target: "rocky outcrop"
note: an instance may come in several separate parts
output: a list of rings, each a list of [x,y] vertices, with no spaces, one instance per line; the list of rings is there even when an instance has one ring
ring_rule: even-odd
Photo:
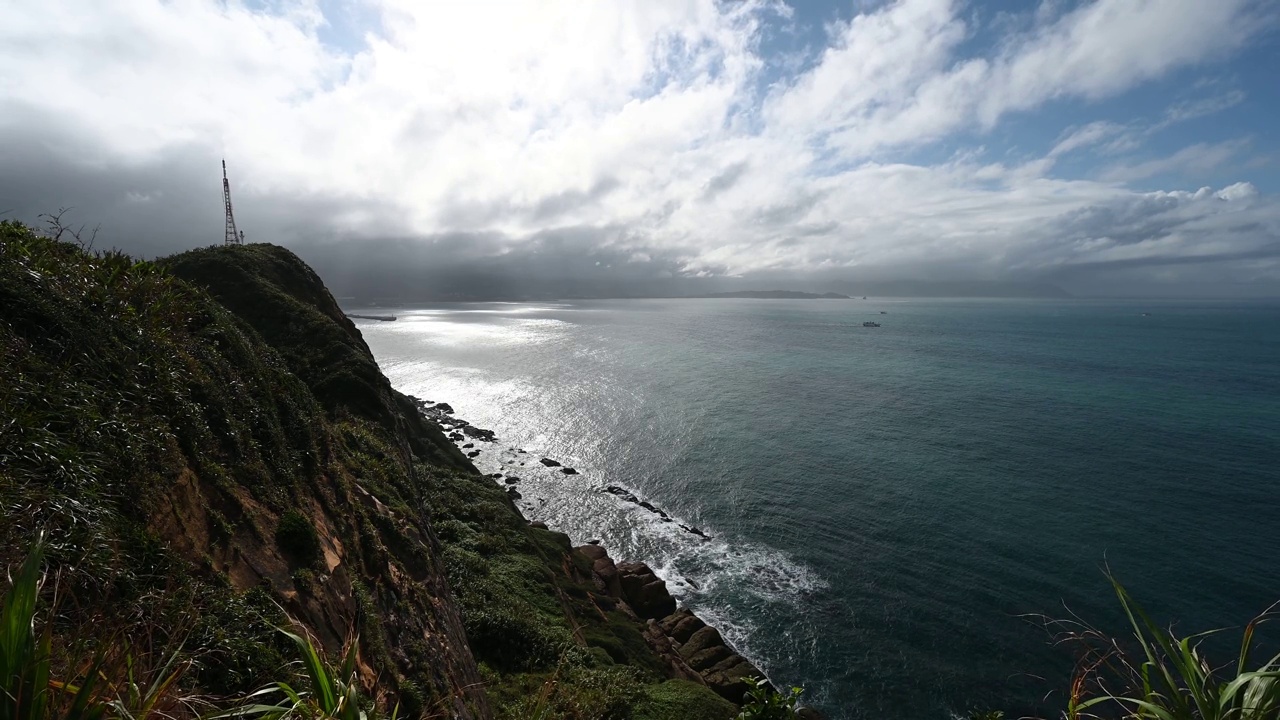
[[[463,427],[462,432],[467,436],[485,442],[496,442],[496,437],[494,431],[475,427],[475,426],[468,425]]]
[[[676,602],[667,589],[665,584],[644,562],[624,562],[617,565],[624,597],[639,617],[647,619],[655,619],[667,616],[676,611]]]
[[[720,633],[687,608],[678,608],[665,583],[643,562],[614,562],[602,546],[589,544],[576,548],[576,552],[590,560],[597,587],[610,597],[621,601],[632,614],[647,621],[643,635],[651,648],[668,666],[673,677],[691,680],[705,685],[730,702],[741,703],[747,689],[746,678],[764,678],[764,674],[748,660],[735,651]]]

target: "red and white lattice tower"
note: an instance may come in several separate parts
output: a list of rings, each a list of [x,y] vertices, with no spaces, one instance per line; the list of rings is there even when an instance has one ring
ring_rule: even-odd
[[[226,171],[226,164],[225,159],[222,161],[223,171],[223,181],[224,199],[226,219],[225,236],[224,244],[243,244],[243,233],[238,233],[236,227],[232,206],[229,183]]]

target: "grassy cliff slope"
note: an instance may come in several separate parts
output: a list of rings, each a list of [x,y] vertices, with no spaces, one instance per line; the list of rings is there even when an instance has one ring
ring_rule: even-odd
[[[728,718],[736,709],[699,684],[678,680],[644,640],[644,624],[601,592],[588,558],[570,548],[567,536],[529,526],[493,481],[482,477],[410,400],[390,387],[356,330],[312,271],[290,252],[270,245],[207,248],[150,264],[113,253],[92,254],[8,222],[0,224],[0,560],[11,567],[39,532],[50,541],[48,560],[60,599],[51,625],[73,650],[133,639],[155,647],[180,647],[195,662],[183,682],[215,696],[241,693],[288,672],[289,647],[274,627],[293,617],[334,655],[358,631],[361,679],[407,717],[522,718],[541,711],[545,718]]]

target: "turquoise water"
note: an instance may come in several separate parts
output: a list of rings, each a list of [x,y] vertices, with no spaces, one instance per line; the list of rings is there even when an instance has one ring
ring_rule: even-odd
[[[406,392],[453,405],[461,417],[498,432],[501,447],[483,447],[478,466],[520,476],[526,515],[555,523],[579,542],[600,538],[616,557],[647,559],[692,608],[712,620],[777,682],[803,685],[810,703],[839,718],[942,718],[977,706],[1056,715],[1073,657],[1023,614],[1078,615],[1123,632],[1102,568],[1105,562],[1154,613],[1189,630],[1242,623],[1280,597],[1275,548],[1280,535],[1277,489],[1280,455],[1280,305],[1171,302],[927,300],[867,301],[649,300],[527,304],[440,305],[400,311],[397,323],[357,322],[391,382]],[[674,523],[602,490],[621,485],[669,513]],[[545,454],[579,469],[571,478],[526,464]],[[699,527],[710,541],[680,529],[680,524]]]

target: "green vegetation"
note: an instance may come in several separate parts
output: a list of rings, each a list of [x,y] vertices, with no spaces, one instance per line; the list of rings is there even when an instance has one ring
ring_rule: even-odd
[[[797,717],[796,707],[803,690],[794,687],[785,695],[772,689],[767,682],[747,677],[745,681],[749,687],[747,693],[748,702],[744,704],[741,712],[738,716],[738,720],[793,720]]]
[[[275,535],[276,540],[282,549],[304,567],[315,565],[319,559],[321,551],[318,534],[310,519],[296,509],[287,510],[281,517]]]
[[[1212,631],[1181,637],[1155,623],[1115,578],[1109,578],[1131,626],[1136,649],[1093,629],[1075,635],[1089,649],[1073,687],[1067,714],[1070,719],[1096,717],[1095,713],[1106,711],[1108,715],[1145,720],[1275,720],[1280,717],[1280,653],[1256,664],[1253,660],[1256,628],[1273,617],[1266,613],[1251,621],[1243,631],[1234,665],[1216,666],[1201,652],[1202,641],[1223,631]]]
[[[666,672],[641,635],[640,627],[593,585],[588,560],[572,551],[566,535],[529,526],[515,510],[502,488],[487,478],[473,474],[445,473],[422,467],[423,475],[435,473],[426,490],[450,583],[459,602],[471,649],[481,668],[496,715],[514,720],[540,716],[549,720],[704,717],[679,714],[681,707],[713,708],[710,718],[718,717],[714,709],[737,711],[704,686],[687,683],[668,687]]]
[[[269,683],[275,696],[309,682],[316,712],[331,712],[311,664],[287,665],[301,636],[319,653],[340,651],[345,634],[359,627],[359,641],[347,644],[342,656],[356,664],[354,676],[341,665],[327,674],[351,692],[357,676],[408,717],[485,716],[552,719],[688,717],[687,708],[714,708],[709,717],[731,717],[723,701],[702,685],[668,685],[669,671],[650,650],[639,625],[594,586],[588,560],[573,552],[564,534],[530,528],[493,481],[477,476],[467,460],[383,378],[362,340],[312,272],[287,250],[265,245],[210,248],[148,263],[47,238],[16,222],[0,222],[0,355],[6,380],[0,388],[0,564],[17,567],[30,536],[45,532],[44,562],[60,599],[41,626],[50,638],[50,668],[71,687],[94,686],[93,658],[161,678],[172,697],[234,698]],[[282,604],[309,633],[286,637]]]

